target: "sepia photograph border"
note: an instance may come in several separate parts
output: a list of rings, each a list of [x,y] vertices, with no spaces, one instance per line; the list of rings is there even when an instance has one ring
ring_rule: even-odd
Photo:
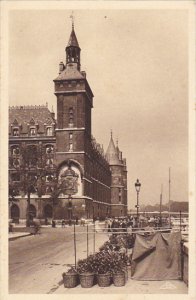
[[[104,298],[109,297],[113,300],[128,299],[154,299],[176,299],[177,296],[179,300],[193,300],[196,296],[196,289],[195,285],[196,279],[196,235],[195,231],[196,225],[196,210],[195,187],[195,95],[195,1],[1,1],[0,5],[1,9],[1,87],[0,120],[1,120],[0,129],[1,142],[0,149],[0,167],[1,171],[0,176],[1,180],[0,184],[1,218],[1,233],[0,240],[1,244],[0,259],[1,270],[0,277],[0,297],[2,300],[7,299],[13,300],[22,299],[32,299],[36,298],[43,299],[59,299],[58,295],[29,294],[25,295],[17,294],[9,294],[8,289],[8,203],[6,199],[8,199],[8,105],[9,107],[8,98],[8,82],[9,74],[8,70],[9,58],[8,52],[9,42],[9,31],[8,27],[9,19],[9,11],[26,9],[27,10],[59,10],[63,9],[72,10],[80,10],[90,9],[94,10],[109,9],[113,9],[117,10],[122,9],[168,9],[183,9],[188,11],[189,15],[189,223],[189,279],[188,294],[167,294],[162,295],[150,294],[99,294],[93,295],[98,300]],[[62,295],[59,296],[71,300],[80,299],[90,299],[92,294],[70,294]]]

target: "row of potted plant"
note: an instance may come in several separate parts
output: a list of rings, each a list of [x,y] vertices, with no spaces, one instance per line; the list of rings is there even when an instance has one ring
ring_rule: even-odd
[[[72,267],[69,271],[63,274],[64,286],[68,288],[75,287],[80,283],[82,287],[92,287],[95,282],[101,287],[110,286],[112,279],[115,286],[121,286],[125,285],[125,279],[126,281],[125,275],[127,259],[125,254],[114,251],[101,251],[91,255],[87,259],[79,260],[76,269]]]
[[[67,273],[63,273],[64,286],[68,288],[75,287],[80,283],[82,287],[92,287],[96,282],[100,287],[105,287],[110,285],[113,280],[114,286],[124,286],[126,281],[127,273],[126,266],[127,268],[128,258],[125,246],[126,246],[124,237],[113,237],[101,247],[100,246],[100,251],[94,254],[90,255],[85,259],[79,260],[76,268],[70,268]]]

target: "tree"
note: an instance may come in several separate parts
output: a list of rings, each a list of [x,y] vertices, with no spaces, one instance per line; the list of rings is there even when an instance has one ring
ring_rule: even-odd
[[[46,154],[45,148],[43,147],[42,143],[30,145],[23,143],[22,144],[17,154],[10,157],[10,163],[13,169],[14,166],[15,174],[20,178],[18,182],[13,185],[12,180],[10,180],[9,191],[9,197],[13,198],[16,190],[23,196],[27,195],[26,225],[28,227],[30,224],[30,208],[31,194],[36,192],[40,198],[45,192],[45,176],[54,168],[53,161],[50,157],[50,153]]]

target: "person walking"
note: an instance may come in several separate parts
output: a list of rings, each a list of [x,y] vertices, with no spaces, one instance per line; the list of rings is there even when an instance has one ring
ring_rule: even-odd
[[[62,228],[65,228],[65,220],[63,218],[62,223]]]

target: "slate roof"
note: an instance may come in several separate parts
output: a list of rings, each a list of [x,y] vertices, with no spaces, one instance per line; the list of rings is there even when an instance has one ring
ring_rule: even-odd
[[[44,124],[50,125],[55,123],[55,121],[52,116],[47,106],[41,105],[37,106],[15,106],[9,107],[9,132],[11,132],[11,124],[22,126],[21,133],[23,134],[28,133],[28,124],[35,125],[39,124],[38,125],[38,133],[44,133]]]
[[[74,46],[75,47],[79,47],[79,46],[75,32],[73,28],[72,27],[72,32],[71,32],[67,47]]]
[[[66,67],[58,76],[54,81],[59,80],[68,80],[79,79],[83,79],[85,78],[77,68],[77,64],[75,63],[71,63],[73,64],[69,64],[69,66],[66,66]]]
[[[118,157],[118,153],[113,141],[112,134],[111,137],[108,148],[106,152],[106,158],[110,165],[119,165],[121,164],[119,159]]]

